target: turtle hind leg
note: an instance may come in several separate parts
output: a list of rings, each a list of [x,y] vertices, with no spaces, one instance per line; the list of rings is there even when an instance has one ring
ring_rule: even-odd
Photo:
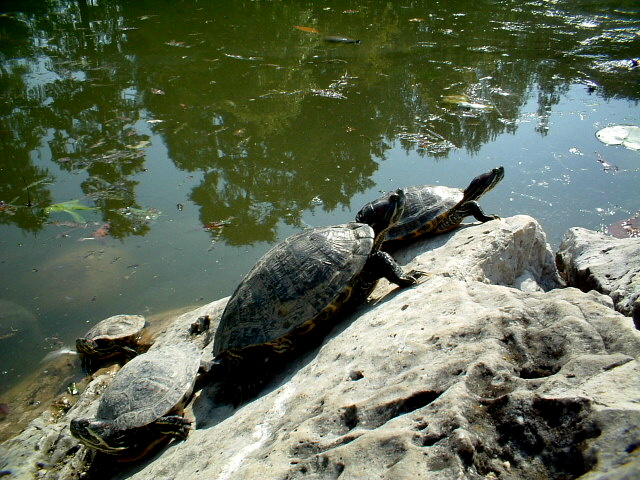
[[[477,220],[483,223],[492,220],[496,220],[501,218],[496,215],[489,215],[485,214],[481,207],[476,201],[469,201],[463,207],[463,211],[467,214],[464,216],[473,216]]]

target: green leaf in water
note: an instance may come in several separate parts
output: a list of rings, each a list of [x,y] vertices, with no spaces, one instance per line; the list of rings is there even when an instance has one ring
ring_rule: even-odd
[[[54,204],[44,208],[44,212],[48,215],[54,212],[63,212],[69,214],[76,222],[83,223],[86,221],[77,211],[82,210],[97,210],[97,207],[90,207],[80,204],[79,199],[75,199],[70,201]]]

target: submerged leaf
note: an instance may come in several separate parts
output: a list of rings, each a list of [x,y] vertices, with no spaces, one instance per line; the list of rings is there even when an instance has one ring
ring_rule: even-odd
[[[97,207],[90,207],[80,204],[78,198],[70,201],[54,204],[44,208],[44,212],[48,215],[54,212],[63,212],[69,214],[76,222],[83,223],[85,222],[85,219],[76,211],[81,210],[97,210]]]

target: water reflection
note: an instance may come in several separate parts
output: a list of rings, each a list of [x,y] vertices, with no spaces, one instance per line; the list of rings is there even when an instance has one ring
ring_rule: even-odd
[[[136,122],[147,119],[166,144],[172,161],[182,170],[207,172],[190,197],[201,206],[202,223],[234,217],[244,228],[224,230],[224,239],[232,245],[273,240],[279,218],[298,226],[301,213],[319,193],[327,210],[347,204],[352,195],[371,186],[370,177],[390,141],[399,138],[418,154],[445,157],[454,146],[474,152],[501,133],[513,131],[532,84],[538,83],[538,130],[543,136],[549,128],[547,117],[571,81],[589,78],[602,86],[602,95],[638,96],[637,82],[607,82],[613,68],[616,75],[630,74],[632,54],[638,51],[633,2],[600,4],[595,12],[580,12],[575,4],[534,2],[471,8],[470,4],[442,5],[434,11],[415,1],[401,8],[370,2],[351,12],[334,3],[290,5],[237,2],[223,5],[188,2],[162,8],[143,2],[101,2],[97,4],[80,1],[19,4],[20,13],[3,15],[3,168],[1,221],[14,223],[26,230],[38,230],[47,219],[41,209],[53,203],[46,183],[57,181],[28,157],[45,140],[53,160],[65,172],[87,172],[81,187],[85,197],[100,208],[114,238],[148,231],[122,213],[125,207],[139,208],[132,175],[144,172],[149,135],[139,133]],[[294,29],[293,25],[306,25],[326,34],[346,33],[362,40],[362,45],[326,45],[317,34]]]

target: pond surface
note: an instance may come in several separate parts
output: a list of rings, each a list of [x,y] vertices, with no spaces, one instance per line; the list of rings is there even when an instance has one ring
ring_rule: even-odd
[[[362,205],[385,191],[412,184],[440,184],[464,188],[474,176],[503,164],[506,178],[481,201],[485,211],[505,217],[524,213],[538,218],[556,248],[565,229],[575,225],[599,230],[640,210],[640,153],[620,146],[606,146],[597,140],[594,133],[607,125],[639,125],[640,71],[640,8],[637,1],[408,1],[404,2],[270,1],[45,1],[3,1],[0,30],[0,391],[5,391],[38,368],[47,352],[74,345],[75,339],[102,318],[121,313],[151,315],[171,309],[206,303],[230,294],[255,261],[274,244],[304,227],[349,222]],[[326,35],[346,36],[361,43],[327,43]]]

